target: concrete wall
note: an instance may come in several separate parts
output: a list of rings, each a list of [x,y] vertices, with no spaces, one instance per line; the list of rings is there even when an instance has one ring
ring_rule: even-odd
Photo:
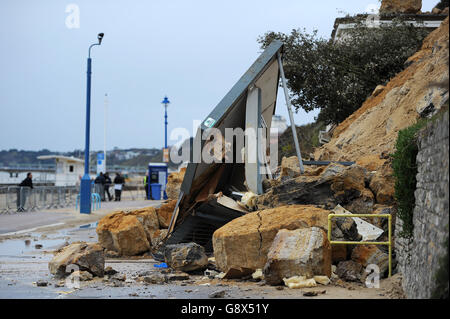
[[[429,123],[419,134],[418,140],[419,152],[417,156],[418,171],[417,178],[417,188],[415,194],[416,204],[413,215],[414,233],[410,240],[399,238],[398,234],[401,230],[401,220],[397,217],[396,226],[396,236],[395,247],[399,270],[403,275],[403,288],[408,298],[430,298],[435,285],[434,277],[439,265],[439,258],[447,252],[442,242],[448,238],[449,210],[449,116],[448,111],[439,119]]]

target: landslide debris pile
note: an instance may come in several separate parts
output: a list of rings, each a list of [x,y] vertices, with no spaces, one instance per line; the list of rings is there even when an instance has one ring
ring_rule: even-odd
[[[215,257],[208,259],[203,248],[194,242],[166,246],[164,250],[165,262],[175,271],[204,271],[209,278],[245,278],[273,285],[285,285],[291,288],[313,287],[319,284],[326,285],[332,282],[341,285],[341,280],[364,283],[368,274],[367,267],[377,265],[381,276],[386,276],[388,265],[387,247],[374,245],[330,245],[327,235],[328,229],[328,215],[332,213],[344,213],[350,216],[331,219],[331,240],[348,241],[387,241],[388,222],[383,218],[355,218],[351,214],[391,214],[395,219],[394,183],[388,155],[393,152],[398,131],[416,122],[418,118],[429,116],[441,108],[448,98],[448,87],[429,84],[448,80],[448,17],[440,27],[426,38],[421,49],[408,60],[409,66],[390,81],[386,86],[378,87],[361,108],[337,127],[330,142],[315,152],[315,159],[341,161],[357,161],[348,167],[333,162],[327,166],[307,166],[304,174],[300,174],[296,157],[283,158],[277,179],[263,181],[264,194],[258,196],[250,192],[243,195],[240,202],[219,194],[212,196],[224,206],[243,209],[244,215],[235,219],[216,230],[211,238]],[[100,244],[106,256],[113,257],[141,255],[157,249],[161,241],[165,238],[184,175],[183,171],[170,176],[167,192],[170,200],[157,209],[150,207],[133,211],[119,211],[106,216],[99,222],[97,229]],[[148,278],[151,283],[165,282],[165,278]]]
[[[339,125],[334,131],[330,142],[316,150],[314,156],[316,160],[354,161],[370,170],[377,170],[385,164],[389,154],[393,153],[398,131],[412,125],[421,117],[426,117],[432,115],[442,107],[448,99],[449,22],[448,17],[442,23],[440,27],[428,35],[419,51],[408,59],[409,66],[403,71],[398,74],[384,86],[379,86],[360,108]],[[444,83],[448,85],[433,85],[433,83]]]

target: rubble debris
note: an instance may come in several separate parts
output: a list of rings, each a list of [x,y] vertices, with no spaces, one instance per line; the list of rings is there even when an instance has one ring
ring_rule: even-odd
[[[254,271],[255,270],[243,267],[236,267],[232,268],[229,268],[224,274],[223,279],[237,279],[251,275]]]
[[[151,243],[152,249],[153,249],[160,246],[163,241],[166,237],[168,233],[168,230],[166,229],[158,229],[151,233]]]
[[[394,14],[403,13],[416,14],[421,12],[422,4],[422,0],[383,0],[380,9],[380,14]]]
[[[303,296],[311,297],[318,296],[320,294],[325,294],[326,292],[326,290],[321,290],[323,291],[309,291],[303,292]]]
[[[267,256],[268,260],[264,268],[264,276],[267,283],[271,285],[277,285],[281,283],[283,278],[287,278],[295,276],[305,276],[310,278],[316,275],[322,275],[331,276],[331,248],[327,238],[327,234],[322,229],[315,227],[300,229],[290,231],[283,229],[279,230],[272,243]]]
[[[116,274],[118,272],[111,267],[112,266],[107,266],[104,270],[104,274],[107,275],[111,276],[112,275]]]
[[[105,249],[105,257],[108,258],[116,258],[120,257],[120,253],[118,253],[118,252]]]
[[[387,271],[389,263],[389,259],[387,254],[383,252],[375,245],[359,245],[352,250],[351,259],[356,262],[360,264],[364,267],[366,267],[371,264],[378,265],[380,272],[380,277]]]
[[[95,243],[77,242],[63,248],[55,252],[55,255],[48,265],[50,273],[58,277],[64,277],[70,273],[66,273],[66,267],[70,265],[77,265],[81,270],[85,270],[98,277],[103,277],[105,260],[103,248],[99,244]]]
[[[159,229],[159,223],[155,208],[151,207],[140,209],[128,212],[122,211],[109,214],[101,219],[98,224],[96,231],[99,239],[99,244],[108,250],[115,251],[124,256],[134,256],[149,251],[151,244],[151,234],[155,231]]]
[[[262,269],[257,269],[252,275],[253,280],[255,280],[259,281],[264,279],[264,277]]]
[[[356,223],[358,231],[358,234],[362,237],[361,241],[369,241],[378,239],[383,233],[383,230],[368,222],[358,217],[351,217]],[[334,213],[339,214],[348,214],[350,215],[353,214],[338,204],[333,210]]]
[[[210,279],[212,279],[216,278],[217,274],[218,276],[219,274],[220,273],[214,270],[206,269],[204,272],[204,276],[206,276]]]
[[[285,205],[300,204],[321,205],[332,208],[338,204],[346,205],[357,199],[363,195],[370,198],[370,190],[365,187],[365,181],[367,177],[367,171],[363,168],[355,164],[350,166],[345,166],[334,163],[330,163],[327,167],[309,171],[300,176],[283,181],[267,190],[265,194],[258,196],[257,203],[258,209],[265,209]]]
[[[177,200],[176,199],[172,199],[165,203],[160,207],[156,209],[156,211],[158,218],[160,228],[164,228],[164,229],[168,228],[171,220],[172,215],[176,205]]]
[[[363,266],[359,263],[356,262],[352,260],[346,260],[348,261],[343,261],[339,262],[337,266],[336,273],[342,280],[349,281],[353,281],[357,282],[361,281],[363,269]]]
[[[316,287],[317,285],[314,279],[312,278],[307,279],[307,277],[305,276],[292,276],[294,277],[287,278],[283,278],[283,280],[286,286],[291,289],[308,288],[312,287]]]
[[[164,255],[166,263],[173,269],[187,272],[206,268],[208,264],[208,258],[203,247],[195,243],[191,242],[192,243],[186,243],[170,245],[166,245]]]
[[[187,280],[190,278],[189,274],[179,271],[175,271],[177,272],[173,272],[166,275],[168,281],[178,281]]]
[[[143,281],[146,283],[153,284],[163,284],[167,283],[168,279],[166,275],[159,273],[151,273],[153,274],[148,274],[148,275],[143,277]]]
[[[181,168],[179,172],[174,172],[168,175],[168,181],[166,187],[166,193],[168,198],[172,200],[177,200],[179,195],[181,185],[183,181],[186,170],[186,168]]]
[[[67,277],[72,281],[77,281],[75,280],[84,281],[89,281],[93,279],[93,275],[90,272],[86,271],[78,271],[78,270],[73,272]]]
[[[217,266],[221,271],[226,272],[233,268],[238,269],[243,268],[252,269],[252,273],[257,269],[262,269],[265,265],[267,261],[267,254],[277,233],[281,229],[292,230],[302,228],[319,227],[325,231],[328,226],[328,217],[329,211],[314,206],[302,205],[289,205],[266,210],[249,213],[241,217],[237,218],[215,231],[213,235],[213,245]]]
[[[224,298],[226,294],[226,291],[225,290],[222,290],[214,292],[209,295],[209,298]]]
[[[322,285],[327,285],[331,282],[328,276],[323,276],[317,275],[312,278],[317,282],[315,283],[318,283]]]
[[[48,282],[44,280],[39,280],[36,282],[36,286],[40,287],[44,287],[48,286]]]

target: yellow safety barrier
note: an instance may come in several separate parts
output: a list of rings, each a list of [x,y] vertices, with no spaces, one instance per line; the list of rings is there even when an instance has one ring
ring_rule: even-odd
[[[390,214],[328,214],[328,239],[331,244],[347,244],[370,245],[387,245],[389,249],[388,257],[389,259],[389,277],[391,276],[392,272],[392,229],[391,225],[392,217]],[[382,242],[352,241],[331,241],[331,232],[332,224],[331,220],[335,217],[364,217],[373,218],[377,217],[388,218],[388,242]]]

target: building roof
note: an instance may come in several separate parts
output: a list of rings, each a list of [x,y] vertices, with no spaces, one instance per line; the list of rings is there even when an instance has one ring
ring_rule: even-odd
[[[418,27],[422,27],[429,28],[433,29],[439,27],[441,23],[448,16],[445,14],[382,14],[376,16],[379,18],[379,22],[383,24],[390,23],[396,18],[402,18],[406,22],[410,22],[414,25]],[[331,36],[332,39],[334,40],[339,37],[342,30],[349,29],[353,28],[358,21],[362,21],[366,20],[370,16],[375,16],[372,14],[359,14],[355,16],[336,18]]]
[[[59,155],[41,155],[43,156],[38,156],[37,159],[41,160],[45,160],[52,159],[65,161],[70,162],[84,163],[84,160],[78,158],[65,156]]]

